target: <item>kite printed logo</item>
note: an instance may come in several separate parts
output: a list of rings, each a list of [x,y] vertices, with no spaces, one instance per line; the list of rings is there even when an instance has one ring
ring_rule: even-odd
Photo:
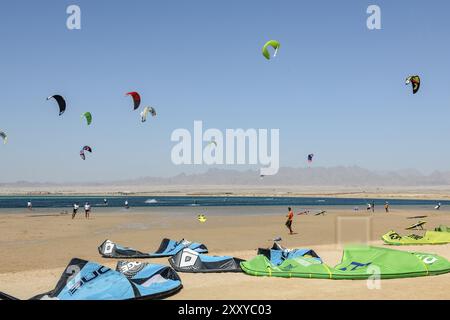
[[[171,141],[178,142],[172,149],[171,158],[174,165],[199,165],[203,164],[210,165],[255,165],[259,164],[263,166],[260,170],[261,176],[277,175],[279,168],[279,129],[270,129],[270,143],[268,142],[269,134],[267,129],[226,129],[225,135],[218,129],[209,129],[203,132],[203,121],[194,121],[194,133],[192,138],[191,132],[186,129],[177,129],[172,132]]]
[[[198,253],[194,251],[189,249],[185,249],[182,254],[180,265],[180,267],[190,267],[194,266],[198,258]]]
[[[70,295],[74,295],[81,287],[89,282],[90,282],[102,275],[112,270],[106,267],[102,266],[101,267],[94,271],[89,274],[87,274],[83,276],[71,286],[67,289]]]

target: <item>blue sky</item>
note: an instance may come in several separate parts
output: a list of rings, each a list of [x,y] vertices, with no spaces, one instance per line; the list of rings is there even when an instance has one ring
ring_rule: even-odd
[[[192,129],[194,120],[203,120],[205,128],[280,128],[281,166],[306,167],[306,154],[315,153],[315,166],[357,165],[374,170],[413,168],[426,172],[449,169],[450,149],[447,144],[450,133],[450,63],[449,26],[447,21],[450,10],[448,1],[339,1],[208,0],[178,1],[165,0],[137,1],[19,1],[2,1],[0,13],[0,35],[2,42],[0,65],[0,128],[9,134],[9,144],[0,146],[0,182],[21,180],[44,181],[86,181],[123,179],[145,176],[166,176],[207,170],[207,166],[174,166],[170,158],[172,130],[179,128]],[[139,111],[131,111],[131,100],[123,95],[129,91],[140,91],[144,105],[155,106],[159,116],[142,125],[139,121]],[[80,5],[82,14],[82,30],[66,29],[66,7],[72,4]],[[374,3],[381,7],[382,30],[367,30],[367,6]],[[261,56],[261,46],[270,39],[277,39],[282,45],[276,59],[268,61]],[[66,97],[69,107],[63,116],[59,118],[54,102],[46,101],[46,97],[58,93]],[[422,90],[415,96],[403,81],[410,74],[419,74],[422,78]],[[91,145],[95,152],[85,161],[79,160],[78,151],[84,145]],[[89,129],[79,118],[83,111],[91,111],[95,120]]]

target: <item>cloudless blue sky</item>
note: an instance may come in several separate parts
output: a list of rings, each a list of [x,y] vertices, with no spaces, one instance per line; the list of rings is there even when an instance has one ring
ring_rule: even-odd
[[[0,38],[2,42],[0,58],[0,128],[9,134],[9,144],[0,146],[0,182],[21,180],[44,181],[85,181],[126,179],[144,176],[168,176],[205,170],[206,166],[174,166],[170,159],[172,130],[179,128],[192,129],[194,120],[203,120],[205,128],[279,128],[281,141],[281,166],[306,167],[306,154],[316,154],[315,166],[357,165],[374,170],[413,168],[426,172],[449,169],[450,103],[450,24],[450,1],[350,1],[196,0],[64,1],[60,0],[26,1],[2,1],[0,13]],[[141,125],[138,111],[132,111],[131,99],[123,95],[129,91],[140,91],[144,105],[155,106],[159,116]],[[66,29],[66,7],[71,4],[80,5],[82,14],[82,30]],[[381,6],[382,30],[368,30],[366,9],[371,3]],[[277,58],[267,61],[261,54],[261,47],[272,38],[282,43]],[[51,94],[63,94],[69,106],[64,116],[59,118],[55,101],[45,101]],[[412,95],[410,87],[405,86],[405,77],[419,73],[423,85],[417,95]],[[91,145],[95,152],[85,161],[80,160],[78,153],[83,145]],[[94,120],[89,128],[79,118],[84,110],[92,112]]]

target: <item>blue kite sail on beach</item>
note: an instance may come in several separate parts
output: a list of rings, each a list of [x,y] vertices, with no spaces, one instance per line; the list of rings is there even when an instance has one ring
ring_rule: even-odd
[[[135,262],[119,263],[115,271],[105,266],[95,263],[76,258],[69,263],[56,286],[54,290],[35,296],[29,300],[128,300],[161,299],[174,294],[181,290],[182,284],[178,274],[170,267],[162,265]],[[18,300],[18,299],[0,292],[0,300]]]
[[[147,258],[170,257],[176,254],[185,248],[188,248],[195,251],[199,253],[207,253],[208,251],[207,247],[203,244],[191,242],[184,239],[179,241],[171,240],[166,238],[162,240],[159,248],[155,252],[151,253],[144,253],[135,249],[119,245],[109,240],[104,241],[98,248],[99,254],[106,258],[121,258],[125,259],[134,258]]]
[[[256,255],[262,255],[266,257],[273,265],[280,265],[286,260],[290,259],[294,259],[298,257],[308,257],[313,259],[318,262],[322,263],[322,259],[313,251],[314,250],[301,248],[302,249],[289,249],[282,247],[279,243],[275,242],[271,248],[259,248]]]
[[[245,260],[228,256],[210,256],[202,254],[188,248],[185,248],[169,259],[169,262],[174,269],[179,272],[200,273],[213,273],[236,272],[243,272],[239,264]]]

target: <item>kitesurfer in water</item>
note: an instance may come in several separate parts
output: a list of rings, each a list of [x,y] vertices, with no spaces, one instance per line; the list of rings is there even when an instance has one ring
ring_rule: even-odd
[[[31,212],[32,208],[32,202],[30,201],[28,201],[27,206],[28,210],[30,210]]]
[[[125,209],[127,209],[127,211],[130,207],[129,206],[128,200],[125,200],[124,206],[125,204]]]
[[[389,204],[386,200],[385,207],[384,205],[386,213],[390,212],[389,211]]]
[[[79,207],[78,203],[74,203],[73,206],[72,220],[73,219],[74,219],[76,215],[79,208]]]
[[[292,226],[294,214],[290,206],[288,209],[288,213],[287,217],[288,219],[285,224],[287,228],[288,228],[291,235],[293,234]]]
[[[104,201],[104,205],[107,206],[108,206],[108,201],[105,197]]]
[[[90,206],[89,202],[86,202],[84,206],[85,214],[85,218],[88,219],[89,219],[91,210],[91,204]]]

